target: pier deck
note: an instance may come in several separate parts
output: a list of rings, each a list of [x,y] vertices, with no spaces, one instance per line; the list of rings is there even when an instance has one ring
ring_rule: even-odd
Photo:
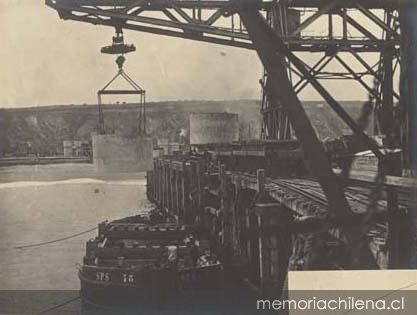
[[[333,222],[329,214],[328,202],[318,182],[305,174],[299,178],[279,176],[272,178],[266,177],[264,169],[259,169],[255,172],[233,170],[233,165],[226,168],[227,161],[215,163],[209,157],[200,154],[188,156],[167,156],[154,159],[154,170],[148,173],[148,197],[160,206],[175,215],[178,220],[187,224],[201,223],[211,230],[216,241],[241,263],[246,265],[249,280],[261,287],[268,286],[278,286],[282,283],[283,267],[292,270],[339,269],[349,269],[340,258],[347,249],[344,226],[358,222],[369,213],[371,196],[376,185],[367,179],[371,174],[365,174],[365,181],[356,175],[345,180],[345,194],[352,210],[352,216],[343,220]],[[387,219],[388,214],[385,189],[377,203],[376,213],[367,234],[370,252],[373,257],[366,268],[388,268],[387,236],[388,232]],[[395,177],[385,178],[384,186],[398,190],[398,211],[405,213],[416,204],[411,195],[417,184],[411,178]],[[288,266],[285,266],[285,256],[290,257]],[[246,154],[244,159],[251,159]]]

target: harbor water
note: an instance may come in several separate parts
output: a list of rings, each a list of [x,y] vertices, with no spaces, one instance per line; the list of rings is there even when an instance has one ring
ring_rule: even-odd
[[[91,164],[60,164],[56,165],[40,165],[5,167],[0,168],[0,290],[79,290],[79,283],[76,266],[81,262],[85,249],[85,242],[96,235],[96,230],[69,239],[40,246],[30,246],[67,237],[96,227],[99,222],[139,214],[151,207],[146,198],[145,189],[146,179],[144,173],[128,173],[97,174]]]

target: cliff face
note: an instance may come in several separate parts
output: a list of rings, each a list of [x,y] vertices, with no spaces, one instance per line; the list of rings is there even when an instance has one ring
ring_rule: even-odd
[[[53,154],[62,153],[62,141],[67,140],[89,140],[97,125],[98,114],[96,105],[68,105],[64,106],[35,107],[20,109],[0,109],[0,156],[24,154],[26,152],[45,154]],[[260,135],[260,103],[255,100],[240,100],[238,101],[184,101],[151,103],[147,103],[147,132],[155,139],[165,138],[177,142],[188,138],[189,128],[188,114],[194,112],[226,112],[239,114],[239,122],[240,136],[241,140],[258,139]],[[127,135],[134,133],[137,127],[137,106],[129,104],[104,105],[104,111],[106,130],[112,133]],[[305,107],[321,139],[328,137],[335,137],[347,132],[346,127],[327,107],[314,103],[308,103]],[[348,103],[345,108],[356,117],[360,111],[360,103]]]
[[[45,154],[62,154],[62,141],[67,140],[91,140],[91,133],[95,132],[98,120],[97,105],[68,105],[62,106],[36,107],[20,109],[0,109],[0,156],[25,154],[27,152]],[[255,101],[243,101],[196,101],[148,103],[146,111],[147,115],[147,132],[155,139],[165,138],[177,142],[188,138],[189,126],[189,112],[223,112],[238,113],[240,121],[240,133],[242,139],[254,139],[259,138],[260,130],[259,102]],[[137,129],[138,119],[138,110],[136,106],[131,104],[104,105],[104,118],[107,132],[125,135],[134,134]]]

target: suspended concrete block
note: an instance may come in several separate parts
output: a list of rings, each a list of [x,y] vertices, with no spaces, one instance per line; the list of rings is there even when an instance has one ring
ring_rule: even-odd
[[[129,137],[117,135],[92,135],[93,158],[93,162],[97,171],[110,172],[143,172],[152,169],[153,163],[153,144],[152,139],[140,136],[134,137]]]

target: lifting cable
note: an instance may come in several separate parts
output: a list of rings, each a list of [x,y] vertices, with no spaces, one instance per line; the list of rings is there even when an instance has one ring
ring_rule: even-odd
[[[68,300],[62,303],[49,308],[39,312],[34,315],[42,315],[57,309],[69,304],[76,301],[80,299],[80,296],[75,296],[77,297]]]
[[[23,249],[28,248],[41,246],[50,244],[54,243],[59,242],[73,238],[89,233],[97,229],[97,227],[95,227],[84,231],[68,236],[57,239],[46,241],[39,243],[31,244],[20,246],[15,246],[12,248],[19,249]]]

